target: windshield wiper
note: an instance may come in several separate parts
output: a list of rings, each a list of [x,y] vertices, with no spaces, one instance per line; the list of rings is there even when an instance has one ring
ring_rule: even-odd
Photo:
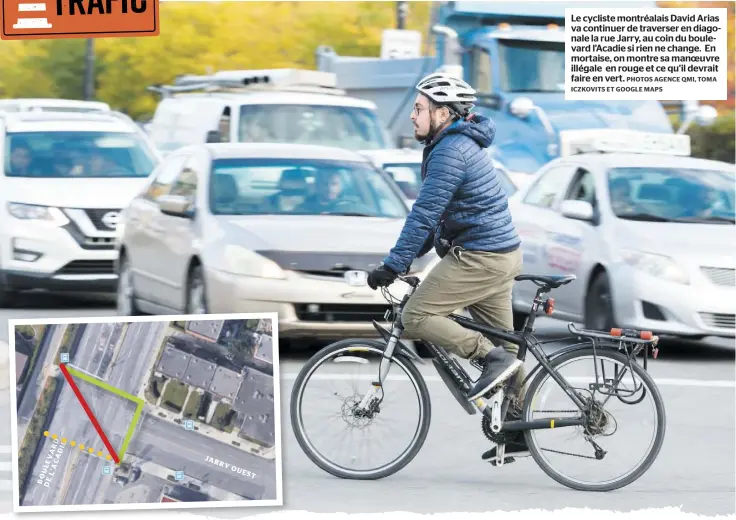
[[[327,215],[340,216],[344,216],[365,217],[374,217],[374,215],[366,214],[367,213],[353,212],[329,212],[331,213],[327,213]]]
[[[736,223],[736,218],[732,217],[720,216],[709,216],[707,217],[684,217],[673,219],[677,222],[698,223],[717,222],[732,223]]]
[[[659,216],[646,213],[634,213],[636,214],[624,215],[617,215],[622,219],[632,220],[639,221],[662,222],[672,222],[675,220],[668,218]]]

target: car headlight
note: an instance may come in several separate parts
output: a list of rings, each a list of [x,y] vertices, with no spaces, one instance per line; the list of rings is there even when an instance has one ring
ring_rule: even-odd
[[[223,252],[224,266],[227,272],[238,275],[264,278],[281,279],[286,279],[286,274],[280,266],[271,260],[248,249],[237,245],[226,245]]]
[[[671,258],[667,256],[653,253],[633,250],[623,250],[620,255],[626,263],[634,268],[647,273],[653,276],[677,283],[685,284],[689,284],[689,278],[686,272]]]
[[[70,221],[59,208],[11,202],[7,203],[8,212],[14,217],[23,220],[29,220],[45,222],[57,226],[64,226]]]

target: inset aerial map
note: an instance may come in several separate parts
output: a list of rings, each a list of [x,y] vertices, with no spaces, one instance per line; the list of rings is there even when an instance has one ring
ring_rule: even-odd
[[[150,318],[120,321],[104,318],[87,319],[83,324],[47,319],[53,323],[37,323],[30,320],[10,320],[16,360],[10,366],[17,385],[13,407],[15,503],[16,511],[47,511],[142,508],[144,503],[154,507],[282,506],[280,466],[279,410],[274,385],[277,347],[274,343],[275,316],[268,314],[216,320],[198,316],[171,322]]]

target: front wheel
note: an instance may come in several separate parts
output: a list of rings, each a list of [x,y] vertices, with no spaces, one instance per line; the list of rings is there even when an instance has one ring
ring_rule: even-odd
[[[618,351],[588,348],[567,353],[552,361],[551,365],[586,402],[587,421],[584,426],[568,426],[529,430],[524,433],[530,454],[545,473],[560,484],[580,491],[610,491],[627,486],[642,476],[654,462],[662,447],[666,426],[665,410],[662,397],[652,378],[641,366]],[[524,421],[577,418],[584,414],[547,371],[542,371],[532,380],[526,395],[522,415]],[[635,431],[643,427],[644,431]]]
[[[328,346],[318,352],[303,366],[296,379],[291,393],[290,412],[292,428],[300,446],[310,460],[323,470],[339,478],[367,480],[384,478],[402,469],[417,455],[427,436],[431,418],[430,394],[421,374],[411,361],[402,356],[395,356],[391,361],[391,370],[365,412],[357,406],[379,378],[379,367],[386,345],[376,340],[346,339]],[[325,430],[340,428],[344,431],[330,434]],[[339,451],[347,452],[344,460],[338,460]],[[378,461],[372,461],[374,455]]]

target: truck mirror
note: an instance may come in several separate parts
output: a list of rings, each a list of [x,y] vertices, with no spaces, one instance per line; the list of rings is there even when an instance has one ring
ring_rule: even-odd
[[[509,109],[511,113],[515,116],[519,118],[524,119],[534,110],[534,103],[530,98],[526,97],[516,97],[511,103]]]
[[[206,141],[208,143],[218,143],[222,142],[221,133],[217,130],[212,130],[207,132]]]

